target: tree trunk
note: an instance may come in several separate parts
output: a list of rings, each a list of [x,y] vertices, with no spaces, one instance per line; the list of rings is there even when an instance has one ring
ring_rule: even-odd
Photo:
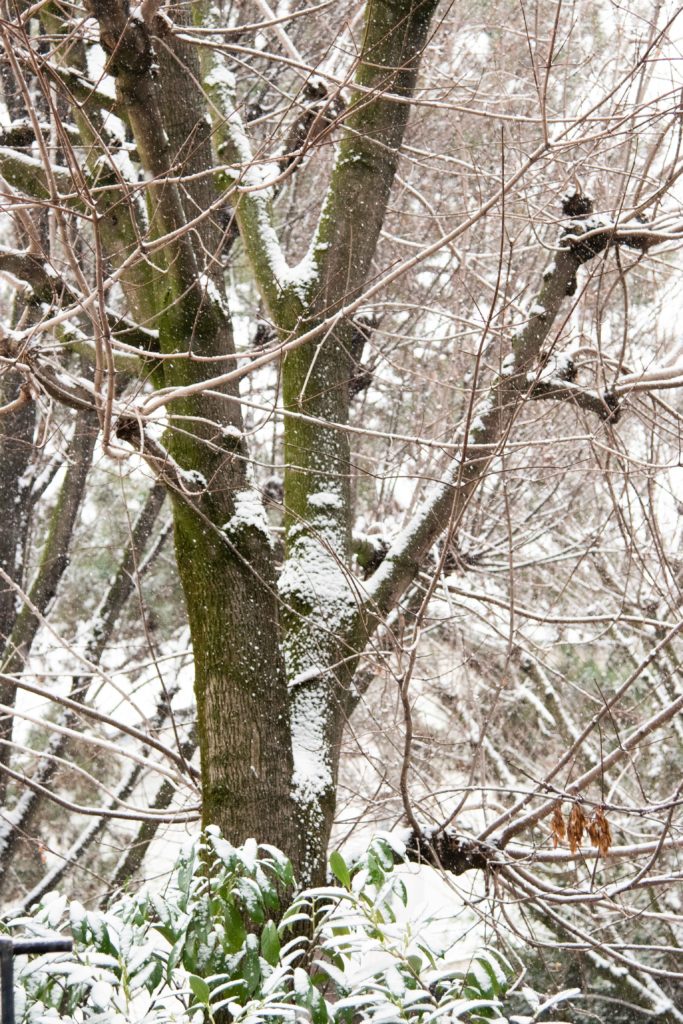
[[[341,742],[355,669],[364,646],[357,613],[362,600],[351,571],[351,457],[348,434],[337,426],[348,422],[352,357],[353,324],[343,320],[325,336],[286,355],[283,371],[283,404],[293,415],[285,419],[285,454],[286,564],[280,583],[286,629],[285,649],[291,693],[291,715],[295,766],[294,791],[307,836],[306,858],[315,876],[324,862],[334,815]],[[370,0],[366,9],[364,42],[346,128],[312,250],[319,252],[318,275],[308,291],[308,304],[300,316],[300,333],[333,314],[357,296],[365,284],[385,216],[410,107],[387,98],[387,93],[404,97],[412,95],[435,4],[432,0]]]
[[[358,600],[350,570],[350,465],[348,439],[336,426],[315,428],[296,418],[286,420],[286,563],[278,585],[265,512],[248,475],[238,389],[231,386],[172,402],[167,447],[178,467],[173,477],[176,553],[192,634],[205,824],[216,822],[231,841],[240,842],[252,835],[281,847],[292,859],[302,883],[319,882],[324,878],[347,696],[360,649],[356,641]],[[217,373],[234,352],[232,329],[225,305],[215,220],[208,216],[190,231],[183,226],[218,198],[213,176],[198,176],[180,186],[172,177],[179,160],[188,176],[212,165],[203,84],[211,96],[212,119],[221,101],[227,109],[214,123],[215,144],[227,155],[222,139],[238,115],[221,76],[212,94],[211,64],[200,70],[195,51],[165,31],[163,19],[130,19],[127,1],[90,0],[88,7],[100,25],[100,37],[143,164],[152,179],[150,221],[153,235],[170,237],[164,249],[166,272],[156,276],[159,348],[166,357],[154,382],[170,388],[201,382],[207,365],[187,356],[212,357]],[[235,208],[243,240],[275,322],[283,332],[300,331],[328,316],[362,288],[374,253],[397,165],[410,105],[385,98],[387,93],[412,96],[435,0],[369,0],[355,96],[312,252],[317,253],[317,273],[307,286],[282,284],[272,260],[268,198],[244,196]],[[284,367],[284,399],[286,408],[343,426],[348,417],[351,325],[342,322],[323,342],[303,347],[289,356]],[[163,57],[156,63],[153,32],[163,35]],[[195,18],[211,19],[205,5],[195,4]],[[131,303],[136,300],[136,281],[128,282]],[[245,159],[239,145],[236,164]]]

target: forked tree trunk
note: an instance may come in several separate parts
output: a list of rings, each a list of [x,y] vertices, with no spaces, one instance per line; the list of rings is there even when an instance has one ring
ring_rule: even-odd
[[[286,431],[286,564],[278,582],[264,510],[250,480],[236,386],[172,402],[167,447],[180,471],[172,475],[177,562],[186,600],[194,652],[204,823],[216,823],[235,844],[253,835],[286,851],[302,883],[322,881],[335,806],[335,791],[347,695],[361,647],[355,626],[358,601],[350,574],[349,444],[343,431],[288,419]],[[208,105],[200,81],[210,88],[212,66],[200,69],[194,50],[168,33],[162,20],[131,19],[127,0],[90,0],[87,7],[100,24],[100,35],[142,162],[154,183],[149,187],[152,233],[171,237],[164,250],[165,272],[157,275],[155,301],[160,350],[165,356],[154,382],[170,388],[201,381],[208,365],[217,374],[234,351],[217,251],[221,238],[211,217],[184,234],[181,228],[218,197],[213,176],[196,174],[213,166],[205,113],[209,110],[217,143],[235,118],[234,97],[220,95]],[[259,196],[241,199],[235,209],[246,249],[276,325],[288,337],[334,312],[362,290],[379,237],[410,107],[385,95],[412,96],[435,0],[369,0],[355,93],[316,239],[317,271],[305,289],[283,285],[269,265]],[[349,325],[342,323],[324,343],[302,347],[284,365],[284,398],[287,408],[339,424],[347,422],[350,378]],[[166,180],[179,165],[196,176],[182,184]],[[126,278],[132,307],[139,306],[140,283]],[[197,21],[212,16],[204,3],[192,5]],[[154,32],[165,35],[156,71]],[[189,354],[214,357],[213,364],[189,361]],[[216,113],[221,99],[229,109]]]

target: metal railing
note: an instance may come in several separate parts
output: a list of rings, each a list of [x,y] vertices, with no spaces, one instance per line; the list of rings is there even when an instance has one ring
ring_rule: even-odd
[[[13,959],[15,955],[40,954],[64,952],[72,952],[73,945],[72,940],[60,937],[37,939],[16,939],[6,936],[0,936],[0,978],[1,1000],[1,1024],[15,1024],[14,993],[14,970]]]

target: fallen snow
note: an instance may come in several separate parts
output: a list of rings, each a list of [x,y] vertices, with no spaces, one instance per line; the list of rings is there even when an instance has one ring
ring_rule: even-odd
[[[272,548],[272,539],[269,525],[263,504],[259,493],[252,488],[235,492],[234,499],[235,511],[229,520],[224,524],[222,529],[228,537],[236,538],[245,529],[254,529],[259,531],[265,536]]]

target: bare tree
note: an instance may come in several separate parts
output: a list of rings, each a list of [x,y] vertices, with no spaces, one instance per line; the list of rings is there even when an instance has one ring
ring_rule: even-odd
[[[0,159],[9,229],[0,262],[9,298],[2,330],[2,683],[2,783],[12,800],[0,870],[10,870],[21,836],[35,828],[54,778],[90,739],[106,751],[118,727],[132,776],[101,796],[102,770],[90,771],[87,807],[62,785],[59,800],[98,820],[65,857],[69,865],[109,822],[141,818],[141,851],[162,822],[192,818],[197,801],[192,738],[174,712],[163,658],[177,649],[183,618],[161,594],[173,586],[157,523],[165,492],[170,496],[177,567],[192,644],[202,816],[238,842],[253,834],[286,850],[303,881],[321,880],[333,824],[408,821],[411,853],[457,874],[474,868],[489,878],[496,923],[540,945],[562,941],[607,971],[626,967],[635,999],[664,1007],[661,985],[675,984],[678,911],[667,895],[679,879],[681,726],[677,391],[683,379],[674,306],[679,297],[681,81],[674,55],[681,20],[674,4],[541,4],[475,3],[465,11],[423,0],[209,6],[93,1],[78,5],[5,3],[3,83],[7,110]],[[73,632],[89,508],[111,503],[115,474],[133,479],[140,516],[114,526],[118,566],[89,627]],[[152,655],[157,707],[147,720],[132,698],[125,713],[114,707],[110,645],[129,630],[128,681]],[[20,693],[62,703],[48,751],[29,770],[25,722],[41,723]],[[70,689],[35,681],[63,641]],[[672,929],[665,946],[638,931],[649,919]],[[147,805],[138,781],[152,771],[164,777]],[[146,629],[136,632],[124,608],[133,594]],[[140,864],[123,860],[116,883]],[[153,611],[167,617],[161,639]]]

